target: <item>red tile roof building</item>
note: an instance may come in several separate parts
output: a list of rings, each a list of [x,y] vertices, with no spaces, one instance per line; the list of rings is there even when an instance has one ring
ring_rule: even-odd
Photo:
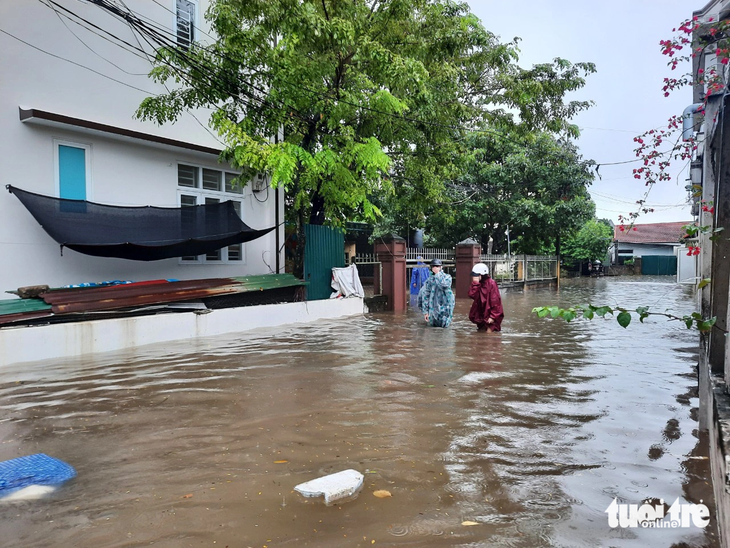
[[[644,224],[637,224],[630,228],[626,226],[626,230],[622,231],[618,225],[614,227],[614,239],[623,244],[679,244],[685,232],[682,227],[692,223],[692,221],[682,221],[680,222],[650,223]]]

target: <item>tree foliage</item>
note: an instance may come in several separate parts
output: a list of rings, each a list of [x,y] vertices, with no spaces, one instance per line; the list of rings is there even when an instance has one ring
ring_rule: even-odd
[[[613,231],[608,221],[602,220],[590,219],[575,233],[570,235],[566,240],[563,249],[563,257],[567,264],[588,261],[599,260],[604,261],[613,238]]]
[[[429,206],[443,198],[444,182],[456,179],[462,168],[467,133],[478,127],[501,131],[505,126],[516,131],[544,130],[576,133],[568,119],[589,103],[563,100],[566,93],[584,86],[584,76],[595,70],[591,63],[572,64],[561,59],[526,70],[518,67],[516,41],[501,44],[469,10],[467,3],[448,0],[215,0],[207,14],[215,40],[204,46],[195,43],[188,51],[172,47],[160,49],[152,75],[158,81],[178,84],[169,94],[144,100],[137,115],[161,123],[174,121],[186,108],[211,107],[213,128],[226,140],[225,158],[242,169],[270,173],[272,185],[282,185],[287,191],[290,218],[301,228],[305,222],[341,224],[348,219],[375,220],[381,215],[376,203],[391,195],[399,216],[422,219]]]
[[[572,143],[543,132],[520,137],[514,134],[508,139],[482,134],[474,134],[470,138],[471,151],[466,162],[464,174],[450,183],[448,194],[450,202],[436,206],[426,220],[426,229],[438,245],[449,246],[468,237],[478,240],[485,251],[492,237],[494,253],[507,253],[506,231],[508,226],[513,252],[532,254],[559,252],[561,238],[571,234],[593,216],[595,207],[586,190],[593,177],[590,169],[591,163],[583,160]]]

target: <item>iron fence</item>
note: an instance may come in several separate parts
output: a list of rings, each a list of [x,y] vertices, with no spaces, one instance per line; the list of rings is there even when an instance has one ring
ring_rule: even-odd
[[[489,266],[492,277],[499,282],[521,282],[551,280],[557,279],[558,269],[558,260],[556,256],[542,255],[506,255],[482,254],[479,259]],[[453,249],[425,248],[409,248],[406,255],[407,283],[410,284],[412,269],[417,265],[417,257],[422,257],[424,263],[428,264],[431,259],[438,258],[443,261],[444,270],[455,277],[455,261]],[[359,254],[353,257],[353,262],[358,265],[361,275],[365,277],[376,276],[382,276],[382,270],[376,254]],[[381,283],[383,278],[378,278]]]
[[[486,254],[482,254],[480,257],[481,262],[485,263],[489,268],[490,273],[493,278],[498,281],[521,281],[520,270],[518,267],[518,260],[516,256]]]
[[[529,256],[524,256],[526,281],[547,280],[557,279],[558,271],[558,260],[557,256]]]
[[[416,262],[419,256],[423,258],[424,262],[428,263],[433,259],[439,259],[445,262],[453,262],[455,254],[454,249],[442,248],[407,248],[406,257],[407,262]]]

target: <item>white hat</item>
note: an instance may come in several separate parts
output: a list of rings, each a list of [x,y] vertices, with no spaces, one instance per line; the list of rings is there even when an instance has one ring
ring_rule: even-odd
[[[489,268],[486,264],[482,263],[478,263],[472,267],[472,275],[477,276],[488,275],[489,273]]]

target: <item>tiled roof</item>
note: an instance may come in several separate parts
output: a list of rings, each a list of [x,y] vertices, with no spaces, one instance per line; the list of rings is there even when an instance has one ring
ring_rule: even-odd
[[[615,226],[614,231],[614,239],[624,243],[679,243],[681,238],[685,233],[682,227],[692,223],[692,221],[681,221],[679,222],[636,224],[632,227],[622,231],[620,225]]]

